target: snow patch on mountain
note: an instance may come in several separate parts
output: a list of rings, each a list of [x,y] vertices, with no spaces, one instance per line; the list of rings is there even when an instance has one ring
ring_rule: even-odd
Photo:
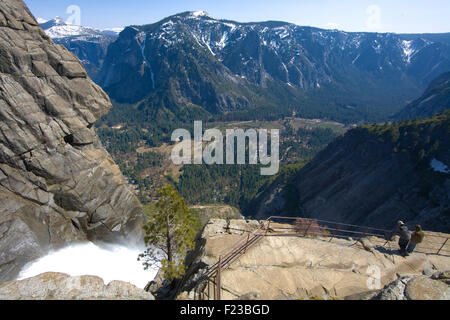
[[[382,47],[379,41],[378,40],[374,40],[372,44],[372,48],[374,49],[377,54],[380,54],[382,50]]]
[[[211,48],[210,44],[208,43],[210,42],[204,39],[206,38],[202,37],[202,40],[204,44],[205,44],[207,48],[214,57],[216,55]]]
[[[227,23],[223,22],[223,25],[227,26],[231,28],[230,33],[233,33],[237,28],[237,26],[236,25],[231,23]]]
[[[210,17],[208,13],[205,11],[195,11],[194,13],[193,11],[191,15],[194,17]]]
[[[281,39],[283,39],[289,36],[289,31],[285,28],[287,27],[278,27],[280,28],[275,28],[276,32],[280,38]]]
[[[415,51],[412,47],[413,41],[411,40],[403,40],[402,43],[403,55],[405,60],[408,64],[411,63],[411,59],[415,52]]]
[[[450,173],[450,170],[447,165],[440,161],[435,158],[433,158],[430,164],[434,171],[442,173]]]
[[[101,36],[101,32],[102,31],[91,28],[83,27],[75,25],[58,25],[60,26],[55,26],[50,28],[50,29],[45,30],[46,34],[50,37],[54,39],[77,36],[88,35],[95,37],[97,37]]]
[[[69,37],[83,37],[76,40],[86,40],[89,38],[100,38],[104,36],[117,36],[125,28],[110,28],[102,30],[90,27],[83,27],[83,26],[67,24],[61,17],[55,17],[57,18],[48,21],[40,20],[39,24],[43,28],[47,35],[53,39],[59,39]]]
[[[222,36],[222,37],[219,42],[216,42],[216,46],[220,48],[221,49],[222,49],[227,45],[228,33],[229,32],[225,32]]]

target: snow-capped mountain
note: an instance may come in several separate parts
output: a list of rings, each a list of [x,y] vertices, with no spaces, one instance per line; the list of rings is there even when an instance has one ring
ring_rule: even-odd
[[[39,24],[42,24],[47,22],[48,20],[42,18],[38,18],[36,19]]]
[[[69,37],[74,37],[97,38],[102,37],[106,35],[116,37],[124,28],[113,28],[102,30],[89,27],[67,24],[61,17],[57,17],[49,21],[45,21],[44,19],[40,19],[40,26],[43,28],[47,35],[54,39]]]
[[[57,18],[47,21],[43,19],[38,19],[41,27],[46,33],[50,37],[57,43],[65,46],[72,52],[79,57],[85,66],[91,78],[95,79],[101,67],[107,51],[109,44],[116,40],[123,28],[116,28],[103,30],[87,27],[67,24],[61,17],[55,17]]]
[[[233,21],[213,19],[205,11],[181,13],[167,18],[155,24],[127,27],[110,47],[99,77],[98,81],[114,100],[125,102],[135,102],[149,98],[153,107],[159,103],[171,107],[188,103],[200,106],[211,112],[252,109],[267,106],[273,110],[296,109],[306,116],[364,119],[366,116],[398,111],[400,107],[419,96],[433,78],[450,69],[450,47],[446,41],[436,41],[436,37],[403,35],[388,33],[355,33],[300,26],[284,22],[241,23]],[[441,39],[450,39],[449,35],[442,34]]]
[[[102,31],[104,34],[116,37],[125,29],[122,27],[118,27],[120,28],[111,28],[103,29]]]

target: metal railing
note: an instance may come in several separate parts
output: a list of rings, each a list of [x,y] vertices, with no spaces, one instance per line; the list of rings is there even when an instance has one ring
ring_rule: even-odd
[[[200,301],[206,297],[209,301],[211,298],[211,284],[213,285],[212,296],[213,300],[221,300],[221,275],[222,271],[227,269],[237,258],[246,253],[246,251],[252,247],[267,234],[267,231],[270,224],[269,220],[266,225],[263,221],[257,229],[247,235],[245,235],[237,242],[220,253],[218,262],[208,268],[204,274],[198,280],[194,290],[194,301],[198,296]]]
[[[252,232],[242,237],[230,247],[219,253],[219,257],[218,262],[211,266],[202,274],[198,280],[194,290],[194,299],[202,300],[207,299],[220,300],[222,287],[221,280],[222,272],[228,268],[237,258],[241,256],[263,238],[274,236],[278,237],[282,236],[293,237],[313,237],[331,242],[335,239],[354,239],[353,245],[360,244],[362,238],[371,237],[370,241],[375,247],[382,248],[389,244],[390,245],[393,230],[389,230],[321,220],[295,217],[289,217],[273,216],[265,220],[260,222],[260,226]],[[448,237],[438,235],[425,232],[425,237],[435,239],[436,241],[427,240],[427,245],[425,246],[419,244],[416,248],[415,252],[439,255],[450,255],[450,244]]]
[[[378,228],[341,223],[334,222],[315,219],[311,219],[292,217],[279,217],[275,216],[268,219],[272,221],[272,227],[275,221],[283,221],[282,225],[275,230],[279,232],[271,235],[278,236],[282,235],[295,236],[306,236],[306,234],[312,236],[329,238],[329,242],[336,238],[344,239],[353,238],[358,242],[363,238],[368,237],[375,237],[370,240],[377,242],[373,245],[378,245],[383,242],[383,247],[387,245],[390,239],[393,234],[393,230],[389,230]],[[428,232],[425,232],[426,244],[419,244],[415,251],[428,254],[443,255],[450,255],[450,243],[448,237]],[[287,226],[290,224],[295,224],[296,221],[301,221],[295,226]],[[294,232],[288,233],[289,230]],[[305,233],[301,234],[304,229]]]

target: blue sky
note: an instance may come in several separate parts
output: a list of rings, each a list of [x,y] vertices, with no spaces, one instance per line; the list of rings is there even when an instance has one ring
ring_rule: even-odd
[[[50,19],[59,16],[66,20],[72,15],[67,13],[67,8],[72,5],[78,6],[81,10],[81,25],[102,28],[120,27],[132,24],[140,25],[156,22],[170,15],[185,11],[206,10],[212,17],[234,20],[242,22],[273,20],[289,21],[296,24],[349,31],[362,31],[408,33],[425,33],[450,32],[450,1],[446,0],[388,0],[379,1],[373,0],[236,0],[194,0],[190,1],[174,0],[155,1],[151,0],[24,0],[36,17]]]

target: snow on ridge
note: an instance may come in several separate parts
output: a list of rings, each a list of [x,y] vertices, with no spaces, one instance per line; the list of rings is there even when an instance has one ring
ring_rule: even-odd
[[[201,39],[204,44],[205,44],[207,48],[214,57],[216,55],[211,48],[209,44],[209,40],[205,40],[205,38],[203,35]]]
[[[210,17],[208,13],[205,11],[195,11],[194,13],[193,11],[191,15],[195,17]]]
[[[161,25],[161,28],[165,29],[171,27],[175,26],[174,25],[174,22],[171,20],[170,20],[166,22]]]
[[[374,40],[372,44],[372,48],[376,51],[377,54],[380,54],[382,50],[382,48],[381,44],[378,40]]]
[[[59,17],[47,21],[43,19],[39,18],[37,20],[48,36],[54,39],[69,37],[74,37],[99,38],[104,35],[112,36],[117,35],[125,29],[123,28],[106,28],[102,30],[91,27],[87,27],[76,25],[69,24]]]
[[[290,35],[288,29],[284,26],[280,27],[274,28],[272,29],[275,30],[276,34],[281,38],[279,39],[283,39],[289,36]]]
[[[48,36],[52,38],[60,38],[73,36],[88,35],[94,35],[102,31],[98,30],[92,28],[82,27],[74,25],[61,25],[59,26],[55,26],[50,28],[46,30],[45,31]]]
[[[78,25],[74,25],[68,24],[60,17],[56,17],[56,18],[49,21],[43,22],[39,22],[45,30],[44,30],[49,37],[55,39],[67,37],[80,36],[84,36],[97,37],[101,35],[102,31],[100,30],[89,27],[83,27]]]
[[[412,47],[413,41],[411,40],[403,40],[402,43],[403,54],[405,59],[408,64],[411,62],[411,59],[415,52],[415,51]]]
[[[221,23],[226,26],[231,28],[230,33],[234,32],[237,28],[237,26],[235,24],[224,22]]]
[[[54,20],[53,18],[54,23],[60,25],[66,25],[66,23],[61,17],[57,16],[57,18],[56,16]]]
[[[221,40],[218,42],[216,42],[216,46],[222,49],[227,45],[228,36],[228,32],[225,32],[222,36]]]

